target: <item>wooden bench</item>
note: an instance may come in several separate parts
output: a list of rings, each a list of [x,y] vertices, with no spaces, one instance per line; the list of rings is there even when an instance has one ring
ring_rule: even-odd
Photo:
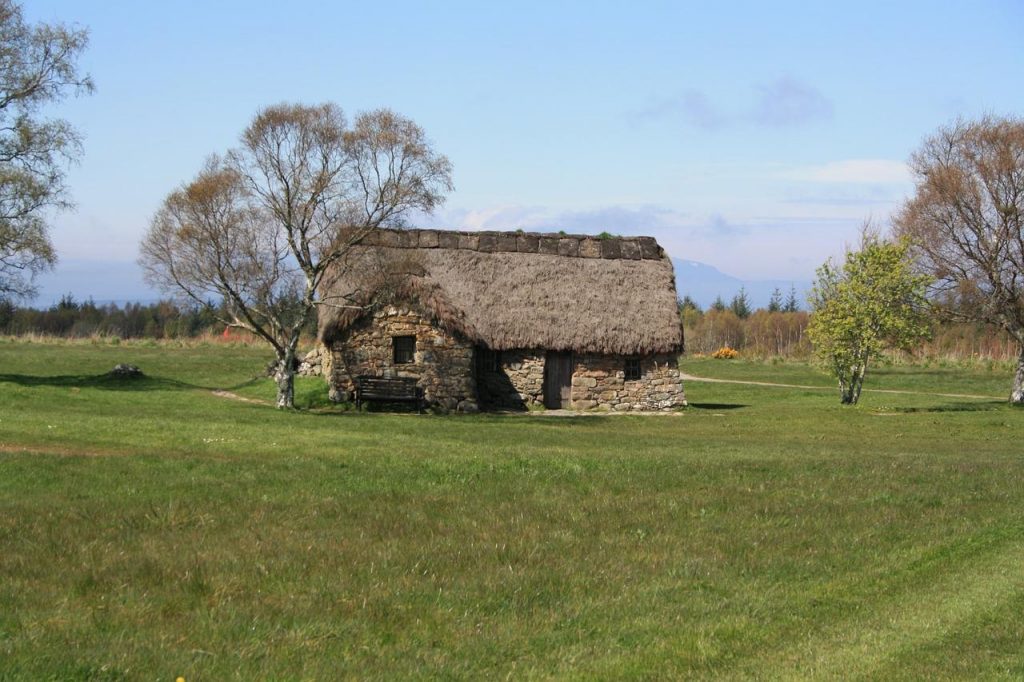
[[[419,413],[423,412],[424,397],[423,390],[417,384],[417,379],[412,377],[404,377],[390,378],[363,375],[356,377],[355,399],[357,410],[361,410],[363,402],[414,402]]]

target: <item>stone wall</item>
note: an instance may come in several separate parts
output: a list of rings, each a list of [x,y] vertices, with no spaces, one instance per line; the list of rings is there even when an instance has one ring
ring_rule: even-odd
[[[674,354],[658,354],[640,358],[641,376],[639,380],[625,381],[625,358],[621,356],[579,354],[575,356],[571,393],[572,408],[580,410],[597,409],[621,411],[632,410],[668,410],[686,405],[685,394],[678,367],[678,356]],[[533,349],[501,352],[499,372],[489,367],[479,367],[477,377],[480,403],[483,408],[506,409],[527,409],[544,405],[544,367],[546,352]]]
[[[665,411],[686,405],[685,393],[678,365],[678,356],[674,354],[657,354],[640,357],[641,376],[639,380],[625,380],[625,358],[620,356],[598,355],[576,355],[572,382],[571,399],[574,410],[601,409],[620,411]]]
[[[473,373],[473,346],[442,331],[431,324],[429,318],[411,309],[388,307],[356,323],[330,349],[330,370],[327,374],[332,400],[343,401],[350,399],[354,388],[354,377],[364,374],[382,376],[416,377],[428,403],[446,410],[477,411],[475,383]],[[415,354],[413,363],[394,364],[392,338],[396,336],[416,336]]]
[[[321,368],[328,381],[332,400],[342,401],[351,399],[355,376],[362,374],[417,378],[428,402],[442,409],[473,412],[479,408],[523,410],[544,405],[545,351],[536,349],[501,351],[497,368],[477,363],[478,348],[433,326],[428,317],[412,309],[389,307],[356,323],[326,352],[304,358],[310,374]],[[571,407],[578,410],[650,411],[667,410],[687,405],[676,354],[658,354],[640,357],[641,376],[639,380],[625,380],[625,358],[620,356],[581,354],[575,356],[571,388]],[[414,336],[416,340],[414,362],[394,365],[392,338],[396,336]]]
[[[543,389],[545,352],[536,350],[516,350],[500,352],[500,368],[496,371],[491,367],[480,367],[477,373],[478,391],[481,407],[495,409],[529,409],[543,404]]]
[[[329,369],[329,361],[326,363],[323,361],[330,356],[323,347],[319,345],[303,356],[296,373],[302,376],[313,377],[326,375],[324,365],[327,364]]]

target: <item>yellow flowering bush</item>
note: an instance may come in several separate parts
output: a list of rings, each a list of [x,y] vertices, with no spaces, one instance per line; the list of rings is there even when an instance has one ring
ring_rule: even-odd
[[[723,346],[711,354],[711,357],[715,359],[735,359],[740,354],[736,350],[728,346]]]

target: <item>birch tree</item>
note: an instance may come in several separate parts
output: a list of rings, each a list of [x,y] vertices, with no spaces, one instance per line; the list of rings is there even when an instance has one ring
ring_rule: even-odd
[[[224,324],[252,332],[273,347],[276,355],[277,406],[293,408],[296,357],[302,329],[320,305],[346,305],[344,301],[327,301],[321,295],[320,286],[330,268],[341,267],[345,254],[375,228],[403,226],[414,211],[429,213],[441,204],[452,187],[450,161],[433,150],[422,129],[410,120],[386,109],[362,113],[350,127],[337,105],[280,104],[261,110],[242,134],[240,145],[223,157],[211,157],[197,176],[167,197],[142,241],[140,262],[150,282],[171,293],[200,303],[214,297],[226,301]]]
[[[811,297],[812,312],[807,331],[817,357],[837,380],[842,404],[858,403],[869,364],[887,348],[910,349],[929,334],[925,290],[929,278],[915,272],[908,256],[908,245],[904,242],[887,242],[865,231],[860,249],[848,251],[841,266],[829,260],[819,268]]]
[[[76,62],[88,43],[87,31],[58,24],[27,24],[20,6],[10,0],[0,0],[0,300],[27,297],[35,293],[34,276],[51,268],[56,261],[56,254],[49,236],[49,211],[71,207],[65,182],[66,166],[80,157],[81,143],[79,134],[67,121],[43,116],[50,106],[68,96],[92,92],[93,84],[89,76],[80,73]]]
[[[929,298],[947,318],[983,322],[1005,330],[1018,345],[1018,361],[1010,393],[1010,403],[1024,406],[1024,119],[988,116],[976,121],[960,120],[927,138],[909,161],[916,184],[915,192],[893,219],[897,233],[909,239],[916,260],[934,279]]]

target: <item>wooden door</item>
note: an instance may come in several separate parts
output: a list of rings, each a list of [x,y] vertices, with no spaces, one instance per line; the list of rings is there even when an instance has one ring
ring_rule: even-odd
[[[550,351],[546,353],[544,380],[544,405],[550,409],[560,409],[570,407],[571,395],[571,382],[573,371],[573,358],[571,352],[558,352]]]

